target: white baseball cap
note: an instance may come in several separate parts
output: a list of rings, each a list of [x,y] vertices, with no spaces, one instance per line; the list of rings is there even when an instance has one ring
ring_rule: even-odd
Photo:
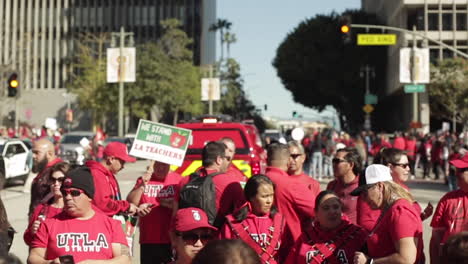
[[[392,178],[390,170],[387,166],[379,164],[374,164],[369,166],[368,166],[365,171],[365,175],[364,177],[360,176],[359,187],[352,191],[350,194],[354,196],[358,196],[369,187],[374,184],[380,182],[392,181]]]

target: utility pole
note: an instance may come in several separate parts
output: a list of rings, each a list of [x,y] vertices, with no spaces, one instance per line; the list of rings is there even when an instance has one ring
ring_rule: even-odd
[[[417,34],[413,34],[412,56],[412,82],[415,86],[417,84],[418,76],[418,69],[419,71],[418,65],[419,63],[416,54],[417,44],[416,35]],[[413,106],[413,122],[418,122],[418,93],[414,92],[413,94],[412,92]],[[413,32],[415,33],[416,31],[416,27],[417,26],[413,25]]]
[[[369,65],[365,65],[365,66],[361,68],[361,77],[364,77],[365,79],[365,96],[366,98],[369,94],[370,96],[370,80],[371,74],[373,78],[375,75],[374,68],[370,67]],[[366,112],[365,117],[365,121],[364,125],[366,129],[371,130],[371,116],[370,112]]]
[[[212,115],[213,113],[213,79],[212,81],[213,75],[213,67],[210,63],[209,68],[209,89],[208,93],[209,97],[209,115]]]

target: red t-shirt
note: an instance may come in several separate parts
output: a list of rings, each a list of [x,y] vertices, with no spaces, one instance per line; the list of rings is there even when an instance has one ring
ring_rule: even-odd
[[[270,229],[273,225],[273,219],[269,215],[261,216],[257,216],[249,212],[246,219],[242,221],[241,229],[243,226],[247,227],[247,231],[253,239],[259,243],[261,247],[266,248],[266,244],[270,243],[272,236]],[[225,223],[222,228],[219,235],[221,239],[241,239],[233,231],[228,223]],[[268,263],[276,264],[277,257],[278,253],[281,243],[281,234],[280,239],[275,246],[275,250],[272,255],[273,255],[274,259],[270,259]],[[283,233],[284,229],[284,225],[283,228],[276,227],[274,232],[278,232]],[[246,241],[247,244],[252,241]],[[261,251],[256,253],[261,254]]]
[[[63,208],[57,208],[52,206],[48,204],[39,204],[35,209],[32,215],[31,216],[27,229],[25,230],[23,238],[26,244],[29,246],[31,245],[31,242],[34,236],[31,231],[32,231],[32,226],[35,221],[39,219],[39,215],[44,215],[45,219],[42,219],[43,222],[46,218],[47,219],[52,218],[59,214],[63,211]]]
[[[402,137],[396,137],[394,140],[393,148],[399,149],[401,150],[405,150],[406,146],[405,143],[406,145],[405,139]]]
[[[129,207],[130,205],[128,201],[122,199],[118,183],[115,175],[98,162],[92,160],[85,163],[86,166],[90,168],[92,174],[95,187],[95,192],[93,200],[93,204],[103,212],[109,216],[115,215],[121,212],[125,212]]]
[[[336,193],[343,203],[343,210],[342,208],[343,213],[347,215],[350,220],[352,224],[357,224],[357,212],[361,207],[365,206],[365,201],[360,199],[356,196],[351,196],[350,194],[353,190],[357,188],[359,184],[359,176],[356,176],[352,182],[348,184],[344,184],[343,182],[336,179],[330,182],[327,186],[326,190],[331,190]]]
[[[231,164],[228,168],[228,170],[224,173],[231,176],[238,181],[241,185],[242,186],[244,186],[248,179],[235,165]]]
[[[464,191],[459,189],[459,190],[452,191],[444,195],[439,202],[436,209],[431,222],[431,227],[436,228],[445,228],[445,232],[441,243],[444,243],[449,236],[453,234],[458,233],[462,231],[468,231],[468,193]]]
[[[291,180],[290,176],[285,172],[278,168],[272,167],[267,167],[265,174],[276,184],[275,195],[275,203],[277,206],[280,213],[282,213],[286,221],[286,227],[285,236],[283,240],[284,249],[291,247],[301,234],[302,232],[301,224],[309,221],[315,216],[314,207],[315,197],[310,196],[310,191],[306,185]],[[282,252],[283,257],[286,257],[288,252]]]
[[[422,221],[419,213],[415,210],[413,205],[408,201],[404,199],[399,199],[386,211],[375,229],[373,234],[367,239],[368,250],[369,256],[373,258],[381,258],[396,253],[395,242],[396,242],[403,238],[414,237],[418,239],[416,262],[417,264],[423,257]]]
[[[31,248],[46,248],[46,254],[45,259],[52,260],[63,255],[73,255],[75,263],[89,259],[104,260],[113,258],[112,247],[112,243],[118,243],[127,246],[127,241],[121,225],[118,221],[112,219],[99,211],[95,211],[94,216],[87,220],[80,220],[70,217],[64,212],[51,219],[47,219],[39,228],[31,244]]]
[[[368,235],[366,231],[360,227],[354,225],[345,219],[343,219],[341,224],[336,229],[327,231],[322,229],[318,223],[315,223],[307,228],[291,250],[286,260],[285,264],[307,264],[312,263],[316,264],[321,263],[353,263],[354,255],[356,251],[361,251],[365,244]],[[321,253],[327,256],[323,262],[317,258]],[[329,246],[325,243],[329,244],[334,248],[333,253],[330,254]]]
[[[291,179],[298,182],[296,183],[301,183],[306,185],[308,189],[312,192],[312,196],[314,197],[314,204],[315,202],[315,198],[321,190],[320,189],[320,183],[308,175],[304,173],[303,173],[299,175],[290,175],[290,179]]]
[[[222,173],[213,177],[213,184],[215,185],[216,199],[217,217],[224,217],[233,212],[237,208],[243,205],[245,201],[243,190],[238,180],[227,174]],[[186,177],[183,177],[180,182],[176,197],[180,198],[179,193],[182,188],[190,181],[190,176]],[[207,170],[202,167],[199,171],[201,178],[209,174],[218,172],[214,170]]]
[[[174,198],[176,193],[177,186],[182,178],[182,176],[174,172],[169,172],[165,179],[161,181],[151,178],[145,187],[145,190],[140,200],[140,204],[147,203],[155,204],[154,205],[149,214],[143,217],[140,217],[139,228],[140,226],[140,244],[150,243],[159,244],[170,244],[168,228],[171,225],[172,209],[160,205],[159,199],[164,198]],[[142,178],[140,176],[137,180],[135,187],[140,186],[142,182]]]

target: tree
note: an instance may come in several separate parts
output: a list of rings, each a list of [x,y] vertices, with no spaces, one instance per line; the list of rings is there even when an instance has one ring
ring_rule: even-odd
[[[229,30],[232,25],[232,23],[225,19],[218,19],[215,23],[210,26],[209,30],[215,32],[219,30],[220,32],[220,44],[221,48],[220,52],[220,61],[223,61],[224,57],[224,30]]]
[[[368,47],[356,46],[354,41],[347,45],[343,42],[339,27],[340,15],[333,13],[329,15],[318,15],[299,24],[285,39],[278,48],[273,63],[278,75],[286,89],[292,92],[293,98],[296,102],[321,111],[328,105],[332,105],[338,111],[342,125],[347,130],[358,130],[363,123],[363,110],[365,89],[364,80],[360,78],[360,68],[367,64],[375,67],[378,82],[376,87],[385,87],[386,47]],[[362,11],[347,10],[344,14],[349,15],[354,23],[365,24],[378,24],[377,18],[373,15],[367,14]],[[356,29],[352,29],[354,34],[359,31]]]
[[[229,60],[230,56],[230,45],[236,42],[237,40],[237,39],[235,34],[230,32],[226,32],[224,35],[224,41],[226,44],[227,57]]]
[[[456,128],[456,122],[461,123],[466,131],[468,122],[468,60],[461,58],[454,58],[440,61],[437,65],[432,65],[431,70],[431,83],[428,88],[430,99],[430,105],[431,115],[443,119],[453,120],[453,128]]]

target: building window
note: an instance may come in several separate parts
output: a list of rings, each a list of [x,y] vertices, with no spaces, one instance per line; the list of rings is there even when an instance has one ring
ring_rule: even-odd
[[[434,30],[432,31],[439,30],[439,26],[438,15],[439,14],[432,13],[428,14],[428,30]]]
[[[439,61],[439,49],[431,49],[429,50],[430,56],[430,63],[436,65],[437,65],[438,59]]]
[[[459,30],[467,30],[467,14],[457,14],[456,17],[456,29]]]
[[[417,30],[424,30],[424,13],[423,9],[415,9],[411,10],[408,10],[407,23],[407,29],[411,30],[413,29],[413,25],[416,25]]]
[[[453,30],[453,14],[442,14],[442,28],[444,31]]]

